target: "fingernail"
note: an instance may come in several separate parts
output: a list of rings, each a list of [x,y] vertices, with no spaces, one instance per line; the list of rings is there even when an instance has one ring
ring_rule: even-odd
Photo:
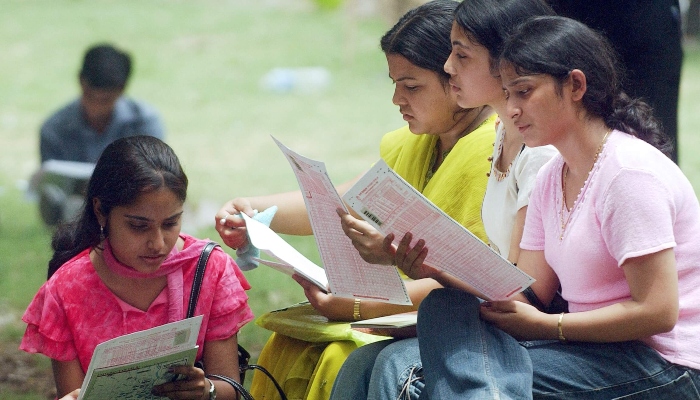
[[[483,302],[482,302],[481,306],[484,307],[488,308],[492,307],[493,304],[491,302],[487,301]]]
[[[223,219],[219,219],[221,220],[219,221],[221,225],[225,225],[226,220],[225,218],[221,218]]]

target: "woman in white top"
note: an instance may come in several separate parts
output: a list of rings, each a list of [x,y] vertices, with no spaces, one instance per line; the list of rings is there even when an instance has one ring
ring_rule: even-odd
[[[517,22],[538,15],[550,15],[554,12],[539,0],[521,0],[505,2],[490,0],[479,2],[466,0],[457,7],[451,33],[452,51],[443,69],[449,74],[451,89],[461,107],[476,107],[488,105],[501,115],[505,115],[507,100],[504,93],[496,62],[503,42]],[[532,148],[524,147],[524,138],[509,119],[498,124],[491,167],[482,209],[482,219],[491,245],[511,262],[517,263],[528,201],[539,168],[558,152],[551,146]],[[331,396],[331,400],[375,399],[418,398],[423,388],[422,367],[416,338],[393,341],[383,341],[360,347],[350,355],[339,372]],[[405,270],[414,263],[420,266],[427,255],[429,245],[421,238],[411,247],[412,236],[409,231],[401,240],[397,248],[393,249],[394,234],[388,234],[384,241],[384,252],[390,254],[395,265]],[[346,214],[342,216],[344,230],[363,255],[375,245],[369,225]],[[470,17],[469,26],[463,25],[459,15]],[[466,11],[466,3],[477,10]]]

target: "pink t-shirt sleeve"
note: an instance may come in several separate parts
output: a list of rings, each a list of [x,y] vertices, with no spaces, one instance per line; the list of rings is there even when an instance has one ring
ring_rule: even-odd
[[[673,229],[676,212],[673,196],[664,182],[660,181],[655,175],[647,171],[623,168],[613,178],[603,194],[603,205],[600,217],[601,233],[610,253],[617,261],[620,267],[627,259],[655,253],[676,246]]]

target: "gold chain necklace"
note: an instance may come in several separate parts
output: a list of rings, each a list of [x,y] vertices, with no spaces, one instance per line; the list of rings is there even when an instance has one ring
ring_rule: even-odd
[[[519,154],[513,159],[507,167],[505,171],[500,171],[497,167],[498,161],[500,161],[503,155],[503,151],[505,136],[506,134],[504,125],[504,134],[501,136],[497,152],[496,161],[491,156],[489,160],[492,164],[492,170],[495,174],[497,181],[501,181],[508,177],[511,168],[513,164],[518,157]]]
[[[560,214],[561,229],[560,234],[560,241],[562,240],[566,229],[569,223],[577,203],[587,188],[590,178],[590,176],[598,160],[608,136],[612,130],[608,130],[604,136],[596,151],[591,168],[589,169],[587,178],[583,186],[571,209],[568,209],[566,205],[567,201],[566,194],[566,181],[570,167],[565,162],[564,166],[565,168],[562,178],[562,189],[563,199]],[[564,213],[568,213],[566,219],[564,217]]]

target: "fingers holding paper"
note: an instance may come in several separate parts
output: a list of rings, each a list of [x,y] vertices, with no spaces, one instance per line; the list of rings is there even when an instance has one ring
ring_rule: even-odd
[[[181,376],[183,379],[154,386],[152,390],[153,394],[171,399],[201,399],[209,390],[209,382],[205,379],[205,375],[202,369],[191,366],[172,366],[172,372]]]
[[[80,389],[77,389],[70,393],[69,393],[60,399],[61,400],[77,400],[80,392]]]
[[[407,232],[400,241],[395,251],[394,261],[396,266],[412,279],[433,278],[438,270],[423,264],[428,254],[428,249],[424,240],[420,238],[412,247],[411,242],[413,238],[411,233]],[[388,242],[392,235],[391,234],[386,237]],[[385,246],[388,244],[385,241]]]
[[[346,317],[343,312],[343,308],[341,303],[348,303],[349,307],[352,307],[352,300],[338,298],[329,293],[324,292],[315,284],[298,274],[293,274],[292,277],[304,289],[304,293],[312,307],[318,311],[322,315],[331,320],[344,320]]]
[[[393,251],[386,248],[384,235],[365,221],[358,219],[347,213],[343,209],[338,209],[337,212],[341,219],[342,228],[345,233],[351,240],[354,246],[365,261],[372,264],[376,264],[389,265],[393,264]]]
[[[248,242],[245,226],[245,221],[238,215],[242,212],[252,217],[255,213],[249,201],[244,198],[236,198],[226,203],[215,215],[215,228],[219,234],[223,242],[228,246],[234,249],[244,247]]]

